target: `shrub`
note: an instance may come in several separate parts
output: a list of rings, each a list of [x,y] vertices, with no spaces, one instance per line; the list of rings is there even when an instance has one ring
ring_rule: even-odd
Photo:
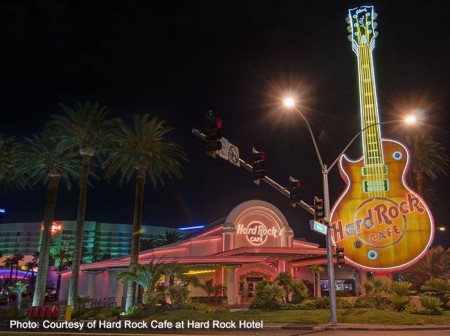
[[[426,295],[421,295],[419,299],[420,302],[422,306],[421,312],[419,313],[423,314],[436,315],[440,315],[444,312],[442,308],[440,308],[441,302],[438,298],[432,296]]]
[[[301,303],[308,295],[308,288],[305,283],[301,280],[292,280],[292,281],[290,285],[290,289],[292,292],[292,303]]]
[[[312,310],[316,309],[316,302],[315,300],[311,300],[307,299],[308,300],[304,300],[302,303],[298,304],[298,309],[303,310]]]
[[[315,300],[305,300],[301,303],[293,304],[291,303],[284,305],[279,308],[282,310],[312,310],[316,309],[316,305]]]
[[[319,298],[315,299],[315,305],[317,309],[324,309],[329,308],[330,304],[329,301],[329,297],[321,297],[323,298]]]
[[[185,286],[176,285],[174,286],[169,287],[168,291],[171,299],[173,309],[184,303],[187,301],[189,294],[189,289]]]
[[[222,307],[215,307],[214,310],[215,313],[228,313],[229,311],[228,307],[226,306]]]
[[[252,309],[279,309],[284,299],[285,291],[277,285],[273,283],[265,281],[262,281],[256,285],[256,293],[255,297],[252,301],[249,308]]]
[[[436,297],[440,300],[442,306],[446,306],[449,300],[450,296],[450,280],[446,279],[433,278],[428,280],[421,286],[421,290],[425,292],[427,294],[429,294]]]
[[[120,307],[114,307],[112,308],[100,308],[100,310],[96,313],[95,318],[97,320],[104,320],[109,319],[113,317],[119,317],[120,315],[124,310]],[[96,308],[95,308],[96,310],[98,309]]]
[[[24,317],[24,312],[20,312],[17,308],[18,307],[9,307],[11,308],[1,309],[0,310],[0,320],[3,321],[18,320]]]
[[[355,305],[353,305],[357,308],[376,308],[377,304],[376,300],[374,298],[368,297],[366,298],[360,297],[355,301]]]
[[[345,309],[352,308],[352,305],[350,301],[349,300],[338,297],[336,301],[336,306],[337,308],[341,308]]]
[[[390,290],[391,280],[385,277],[373,277],[364,284],[364,287],[366,292],[366,296],[368,297],[372,297],[378,302],[376,303],[381,303],[386,296],[387,296]]]
[[[131,307],[129,314],[127,314],[127,317],[136,318],[141,318],[150,316],[155,314],[161,312],[165,311],[165,308],[161,306],[157,306],[149,304],[145,305],[141,303],[142,304],[137,304]]]
[[[411,292],[410,288],[412,284],[408,282],[399,282],[395,281],[391,283],[390,288],[390,292],[395,295],[400,296],[408,296]]]
[[[399,312],[404,311],[411,301],[409,297],[407,296],[403,296],[395,294],[389,297],[389,299],[394,309],[395,310]]]
[[[178,307],[180,309],[187,310],[191,310],[198,311],[206,313],[210,313],[214,311],[214,308],[206,304],[202,303],[185,302]]]

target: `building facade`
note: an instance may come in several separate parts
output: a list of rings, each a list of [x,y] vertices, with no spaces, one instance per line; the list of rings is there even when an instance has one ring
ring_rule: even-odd
[[[130,252],[132,233],[132,225],[126,224],[121,224],[105,223],[93,221],[86,221],[83,242],[83,248],[85,252],[84,262],[88,263],[108,257],[108,259],[120,256],[128,255]],[[19,253],[26,255],[30,255],[39,250],[42,228],[42,222],[35,222],[31,223],[6,223],[0,224],[0,250],[3,254],[3,258]],[[76,221],[54,221],[51,229],[52,239],[52,253],[58,253],[61,249],[65,249],[70,255],[74,252]],[[165,231],[178,231],[177,229],[165,227],[151,226],[142,226],[141,239],[155,239],[165,234]]]
[[[252,200],[240,204],[233,209],[223,221],[216,222],[188,235],[183,241],[141,252],[139,258],[141,264],[152,262],[177,262],[185,265],[192,271],[188,273],[196,274],[202,283],[213,278],[214,284],[225,285],[228,304],[235,304],[250,301],[254,295],[257,282],[265,280],[273,281],[280,272],[289,272],[294,278],[313,281],[313,276],[309,266],[319,264],[326,264],[326,249],[305,241],[294,239],[294,234],[285,217],[278,208],[266,201]],[[125,295],[124,284],[116,279],[115,273],[121,269],[126,269],[129,265],[129,256],[81,265],[79,294],[93,298],[114,298],[119,305]],[[349,289],[355,289],[355,271],[348,266],[336,271],[336,278]],[[70,271],[62,275],[61,298],[67,297],[70,280]],[[190,287],[191,296],[201,296],[206,294],[200,287]],[[322,274],[324,280],[327,274]]]

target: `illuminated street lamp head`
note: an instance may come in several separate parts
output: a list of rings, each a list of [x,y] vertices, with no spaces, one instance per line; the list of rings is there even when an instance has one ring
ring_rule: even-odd
[[[287,108],[293,108],[296,104],[296,102],[294,98],[292,97],[285,97],[283,101],[283,105]]]
[[[411,116],[408,116],[404,119],[407,124],[413,124],[417,122],[417,117],[413,115],[409,115]]]

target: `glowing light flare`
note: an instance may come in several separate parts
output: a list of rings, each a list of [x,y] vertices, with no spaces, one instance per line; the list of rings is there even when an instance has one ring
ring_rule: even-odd
[[[404,118],[405,123],[410,124],[415,124],[417,121],[417,117],[414,115],[410,115],[406,117],[405,116],[405,120]]]
[[[296,102],[295,98],[294,98],[290,96],[283,98],[283,105],[287,108],[292,108],[296,106]]]
[[[445,232],[446,231],[446,227],[445,226],[442,226],[438,227],[438,230],[442,232]]]

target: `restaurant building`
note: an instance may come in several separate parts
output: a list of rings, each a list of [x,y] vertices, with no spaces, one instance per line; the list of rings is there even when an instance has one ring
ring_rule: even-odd
[[[177,262],[188,266],[192,274],[196,274],[202,283],[212,278],[215,284],[225,285],[228,304],[249,302],[254,297],[256,284],[263,280],[273,281],[280,272],[288,272],[296,279],[313,281],[313,276],[309,266],[319,264],[326,265],[326,249],[316,244],[293,238],[294,234],[285,217],[278,208],[267,202],[259,200],[251,200],[237,205],[225,218],[187,235],[185,239],[176,243],[140,252],[139,263],[144,264],[151,262]],[[125,285],[114,276],[118,270],[128,268],[131,256],[123,256],[99,262],[81,265],[79,288],[79,295],[88,296],[92,298],[114,298],[119,305],[125,295]],[[355,291],[355,271],[346,265],[343,269],[337,269],[336,278],[343,289]],[[60,298],[67,298],[70,281],[71,272],[63,273]],[[190,296],[206,296],[204,290],[198,287],[190,287]],[[321,274],[323,290],[327,288],[326,271]]]

